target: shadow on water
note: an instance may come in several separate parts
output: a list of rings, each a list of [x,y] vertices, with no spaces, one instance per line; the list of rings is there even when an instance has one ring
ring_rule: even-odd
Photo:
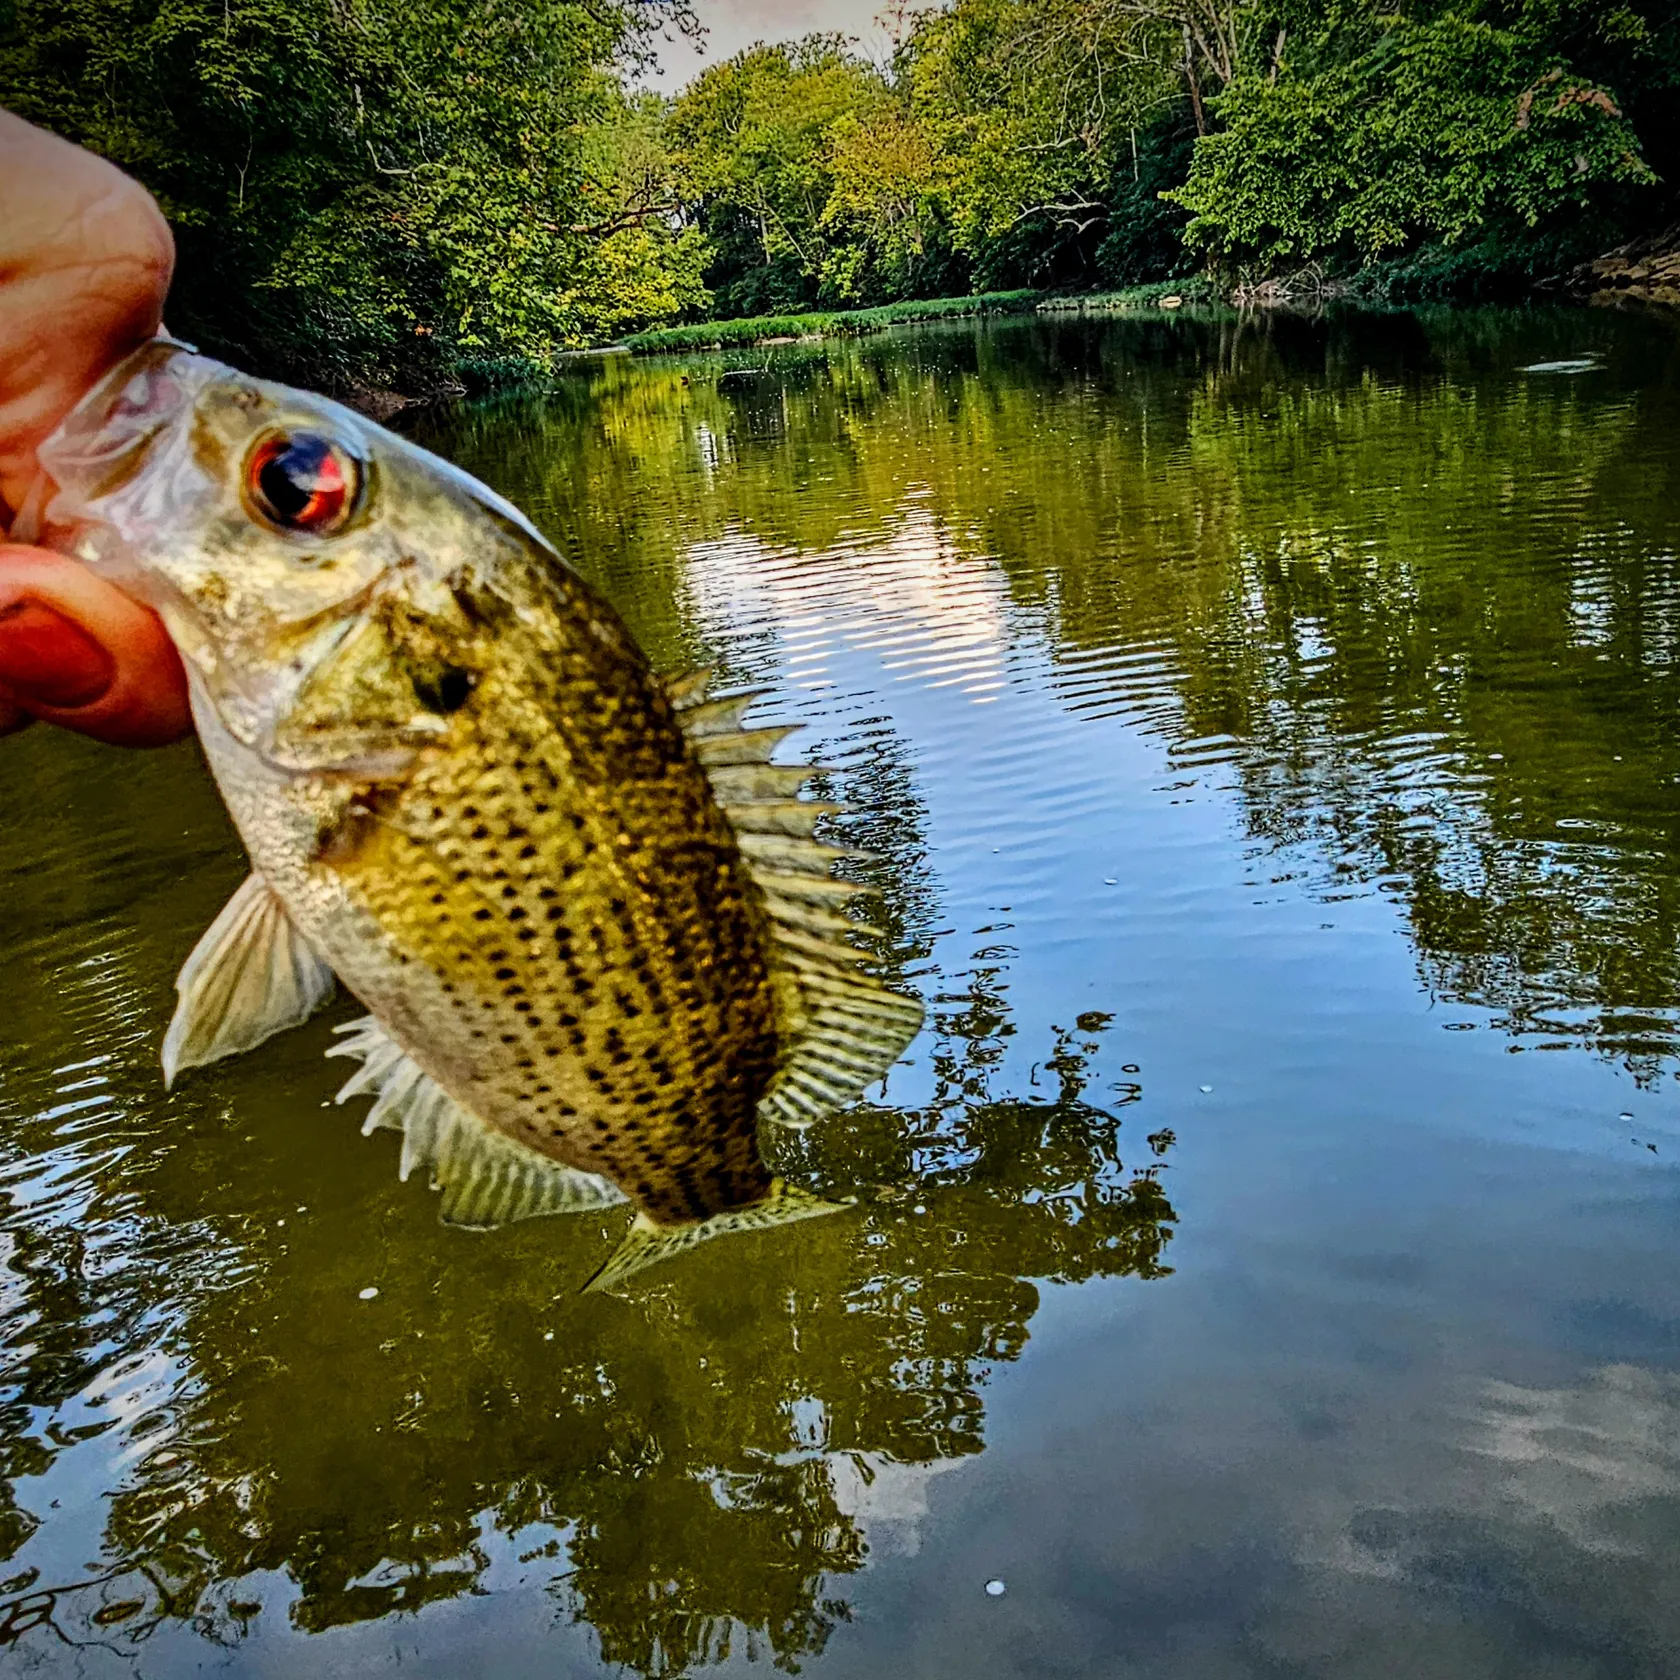
[[[1059,831],[1143,820],[1075,805],[1066,747],[1106,721],[1157,744],[1175,773],[1224,788],[1255,880],[1327,903],[1379,894],[1397,905],[1429,993],[1520,1046],[1586,1046],[1654,1081],[1674,1060],[1680,987],[1679,354],[1663,328],[1562,313],[1027,323],[782,351],[771,362],[605,363],[552,395],[421,420],[419,434],[516,498],[617,602],[661,668],[716,662],[734,679],[767,678],[809,723],[885,898],[883,965],[929,999],[931,1029],[881,1097],[780,1146],[780,1165],[858,1207],[741,1247],[716,1243],[624,1300],[577,1293],[615,1242],[616,1223],[543,1221],[475,1239],[439,1231],[424,1192],[392,1183],[392,1153],[327,1104],[329,1021],[163,1096],[152,1073],[174,968],[241,873],[237,846],[189,749],[135,762],[37,733],[0,745],[0,772],[41,814],[0,831],[8,1014],[0,1093],[0,1639],[50,1662],[56,1643],[134,1653],[167,1628],[232,1648],[279,1617],[306,1634],[518,1586],[550,1593],[555,1616],[591,1627],[603,1661],[658,1676],[754,1653],[792,1670],[850,1616],[847,1581],[880,1552],[913,1547],[932,1478],[985,1448],[988,1376],[1022,1354],[1046,1284],[1168,1276],[1176,1219],[1164,1181],[1176,1138],[1148,1121],[1140,1052],[1104,999],[1022,1024],[1009,988],[1032,918],[1009,905],[1057,898]],[[1012,876],[939,845],[926,768],[942,749],[901,706],[950,682],[980,705],[1013,686],[1044,701],[1059,751],[1026,742],[1014,785],[985,787],[1040,847]],[[1599,370],[1570,380],[1521,369],[1586,351]],[[1166,976],[1177,958],[1167,942],[1127,960]],[[956,899],[997,913],[953,927]]]

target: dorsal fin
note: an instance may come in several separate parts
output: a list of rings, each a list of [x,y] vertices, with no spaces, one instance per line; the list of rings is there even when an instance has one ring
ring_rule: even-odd
[[[832,863],[864,854],[823,844],[812,837],[818,820],[843,808],[795,797],[820,767],[772,766],[769,755],[792,728],[742,728],[742,720],[756,693],[710,698],[710,671],[679,677],[666,686],[678,719],[737,835],[744,860],[765,900],[774,927],[779,1025],[788,1051],[774,1083],[758,1107],[761,1118],[801,1128],[851,1101],[889,1069],[918,1032],[924,1015],[920,1002],[891,991],[859,967],[866,955],[845,941],[847,934],[872,931],[840,913],[847,900],[868,889],[832,876]]]

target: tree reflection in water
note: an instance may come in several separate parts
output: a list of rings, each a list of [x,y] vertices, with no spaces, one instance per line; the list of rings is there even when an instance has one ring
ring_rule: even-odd
[[[311,1632],[475,1590],[492,1561],[494,1533],[548,1554],[562,1603],[596,1630],[604,1658],[647,1674],[676,1674],[746,1638],[785,1661],[818,1650],[846,1608],[842,1578],[861,1566],[870,1545],[855,1493],[875,1472],[948,1461],[982,1449],[987,1369],[1020,1353],[1039,1299],[1034,1279],[1161,1274],[1174,1216],[1141,1135],[1121,1162],[1118,1116],[1084,1099],[1088,1065],[1107,1023],[1095,1015],[1055,1037],[1043,1100],[985,1098],[986,1071],[966,1054],[1009,1026],[989,970],[978,972],[969,995],[941,1006],[936,1053],[939,1096],[921,1111],[866,1110],[855,1124],[807,1133],[798,1165],[863,1195],[863,1206],[752,1257],[713,1253],[626,1301],[577,1295],[601,1245],[533,1229],[440,1244],[423,1208],[386,1210],[382,1295],[357,1316],[349,1287],[322,1291],[320,1243],[341,1230],[285,1241],[279,1208],[250,1211],[238,1253],[224,1243],[221,1264],[260,1279],[257,1288],[196,1291],[173,1341],[191,1358],[193,1381],[112,1504],[105,1544],[117,1581],[80,1597],[78,1620],[115,1599],[194,1618],[206,1633],[234,1636],[241,1578],[277,1570],[296,1580],[295,1625]],[[23,1273],[38,1288],[31,1309],[71,1325],[104,1308],[55,1298],[74,1256]]]
[[[780,1145],[782,1166],[859,1207],[741,1245],[711,1244],[623,1300],[577,1293],[615,1241],[609,1224],[540,1222],[477,1239],[439,1231],[424,1193],[392,1183],[392,1154],[323,1109],[325,1023],[162,1099],[151,1061],[182,949],[239,878],[236,850],[190,754],[119,770],[86,745],[26,736],[4,744],[7,775],[41,795],[32,830],[0,829],[12,1030],[0,1043],[0,1556],[0,1639],[133,1641],[170,1622],[235,1641],[259,1614],[318,1631],[522,1581],[595,1630],[604,1658],[645,1674],[675,1674],[747,1648],[793,1667],[847,1616],[848,1580],[881,1545],[909,1543],[926,1479],[983,1447],[987,1373],[1023,1350],[1044,1281],[1162,1276],[1175,1219],[1158,1174],[1171,1134],[1145,1135],[1119,1031],[1099,1009],[1065,1021],[1024,1058],[1007,998],[1011,929],[993,917],[953,968],[941,870],[915,769],[928,742],[852,716],[823,747],[885,893],[883,965],[929,995],[913,1106],[878,1101]],[[777,669],[774,625],[716,623],[696,607],[693,553],[741,539],[810,561],[812,589],[904,519],[905,507],[993,581],[1011,672],[1064,728],[1138,732],[1188,776],[1220,766],[1237,830],[1318,900],[1381,892],[1396,903],[1427,990],[1526,1044],[1586,1045],[1652,1076],[1674,1058],[1680,971],[1680,456],[1680,354],[1654,329],[1594,325],[1617,395],[1521,377],[1522,363],[1577,353],[1579,316],[1030,324],[789,351],[757,378],[611,362],[556,394],[421,422],[421,429],[522,503],[615,598],[662,669],[714,661],[741,678]],[[75,1464],[78,1529],[49,1548],[56,1472]],[[1055,803],[1066,760],[982,795]],[[1179,954],[1165,942],[1133,955],[1165,973]]]
[[[511,1558],[527,1582],[549,1581],[560,1612],[593,1627],[604,1659],[646,1674],[675,1674],[746,1645],[787,1665],[819,1649],[848,1609],[844,1584],[921,1477],[982,1448],[987,1371],[1024,1347],[1042,1279],[1162,1275],[1175,1216],[1158,1179],[1163,1140],[1120,1139],[1136,1082],[1088,1099],[1110,1018],[1093,1011],[1053,1034],[1026,1095],[994,1088],[1012,1025],[1003,987],[1010,947],[982,944],[967,975],[931,1000],[928,1099],[915,1109],[869,1106],[781,1142],[781,1167],[860,1202],[855,1210],[758,1241],[749,1265],[738,1244],[713,1244],[621,1300],[578,1292],[615,1240],[614,1224],[545,1220],[480,1237],[439,1230],[425,1194],[390,1182],[390,1152],[356,1139],[343,1111],[320,1111],[322,1025],[161,1100],[145,1033],[157,1018],[170,933],[153,923],[167,892],[92,929],[89,940],[122,953],[115,964],[63,964],[64,924],[43,925],[31,949],[44,977],[21,1043],[51,1042],[54,1003],[137,1022],[126,1062],[101,1079],[63,1206],[12,1205],[8,1333],[15,1398],[5,1416],[8,1475],[41,1476],[77,1437],[64,1423],[96,1398],[128,1437],[96,1569],[81,1583],[14,1576],[0,1614],[0,1638],[128,1644],[173,1619],[216,1641],[237,1641],[278,1580],[292,1582],[291,1625],[311,1633],[478,1591]],[[900,742],[877,727],[841,779],[861,809],[848,836],[871,846],[884,899],[882,959],[893,972],[926,960],[938,900]],[[14,1051],[5,1090],[15,1177],[63,1147],[61,1075]],[[90,870],[115,831],[172,821],[168,791],[121,814],[83,793],[47,838]],[[38,1518],[12,1499],[2,1520],[18,1544]],[[88,1229],[122,1264],[90,1262]]]

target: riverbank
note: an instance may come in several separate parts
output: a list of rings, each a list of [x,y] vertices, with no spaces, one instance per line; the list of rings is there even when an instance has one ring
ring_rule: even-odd
[[[1577,273],[1574,289],[1596,304],[1634,303],[1680,307],[1680,222],[1660,232],[1637,239],[1604,254]]]
[[[1030,312],[1045,294],[1035,290],[1025,289],[943,299],[911,300],[873,308],[750,317],[690,324],[636,333],[621,340],[621,347],[637,355],[743,347],[813,338],[856,335],[915,320]]]
[[[937,299],[910,300],[874,308],[749,317],[684,325],[632,334],[613,347],[639,355],[752,347],[832,337],[856,336],[915,321],[1033,313],[1100,314],[1141,307],[1176,307],[1190,303],[1224,302],[1224,294],[1211,281],[1198,277],[1107,292],[1075,293],[1022,289]]]
[[[623,353],[641,356],[747,349],[859,336],[918,321],[1021,315],[1099,316],[1200,306],[1244,309],[1313,308],[1332,302],[1451,301],[1456,277],[1468,301],[1481,301],[1445,254],[1431,263],[1416,259],[1402,274],[1394,264],[1334,277],[1315,264],[1261,281],[1226,285],[1203,274],[1107,291],[1020,289],[934,299],[909,300],[865,309],[799,312],[692,323],[629,335],[617,343],[566,353],[560,361]],[[1570,295],[1591,302],[1631,301],[1680,306],[1680,231],[1680,226],[1616,249],[1579,269],[1565,284]],[[345,395],[351,404],[381,422],[414,407],[526,384],[542,384],[556,372],[507,360],[472,365],[470,381],[455,378],[422,395],[356,387]],[[1434,269],[1453,273],[1445,280]],[[1512,293],[1508,279],[1501,295]]]

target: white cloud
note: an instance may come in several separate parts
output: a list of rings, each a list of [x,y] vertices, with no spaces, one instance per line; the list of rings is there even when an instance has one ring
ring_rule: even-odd
[[[656,85],[670,91],[686,83],[706,65],[722,61],[761,40],[772,43],[800,38],[814,32],[837,32],[858,38],[872,58],[886,55],[888,38],[876,22],[885,0],[696,0],[696,10],[709,32],[699,52],[693,43],[679,40],[662,46],[659,72],[653,79]]]

